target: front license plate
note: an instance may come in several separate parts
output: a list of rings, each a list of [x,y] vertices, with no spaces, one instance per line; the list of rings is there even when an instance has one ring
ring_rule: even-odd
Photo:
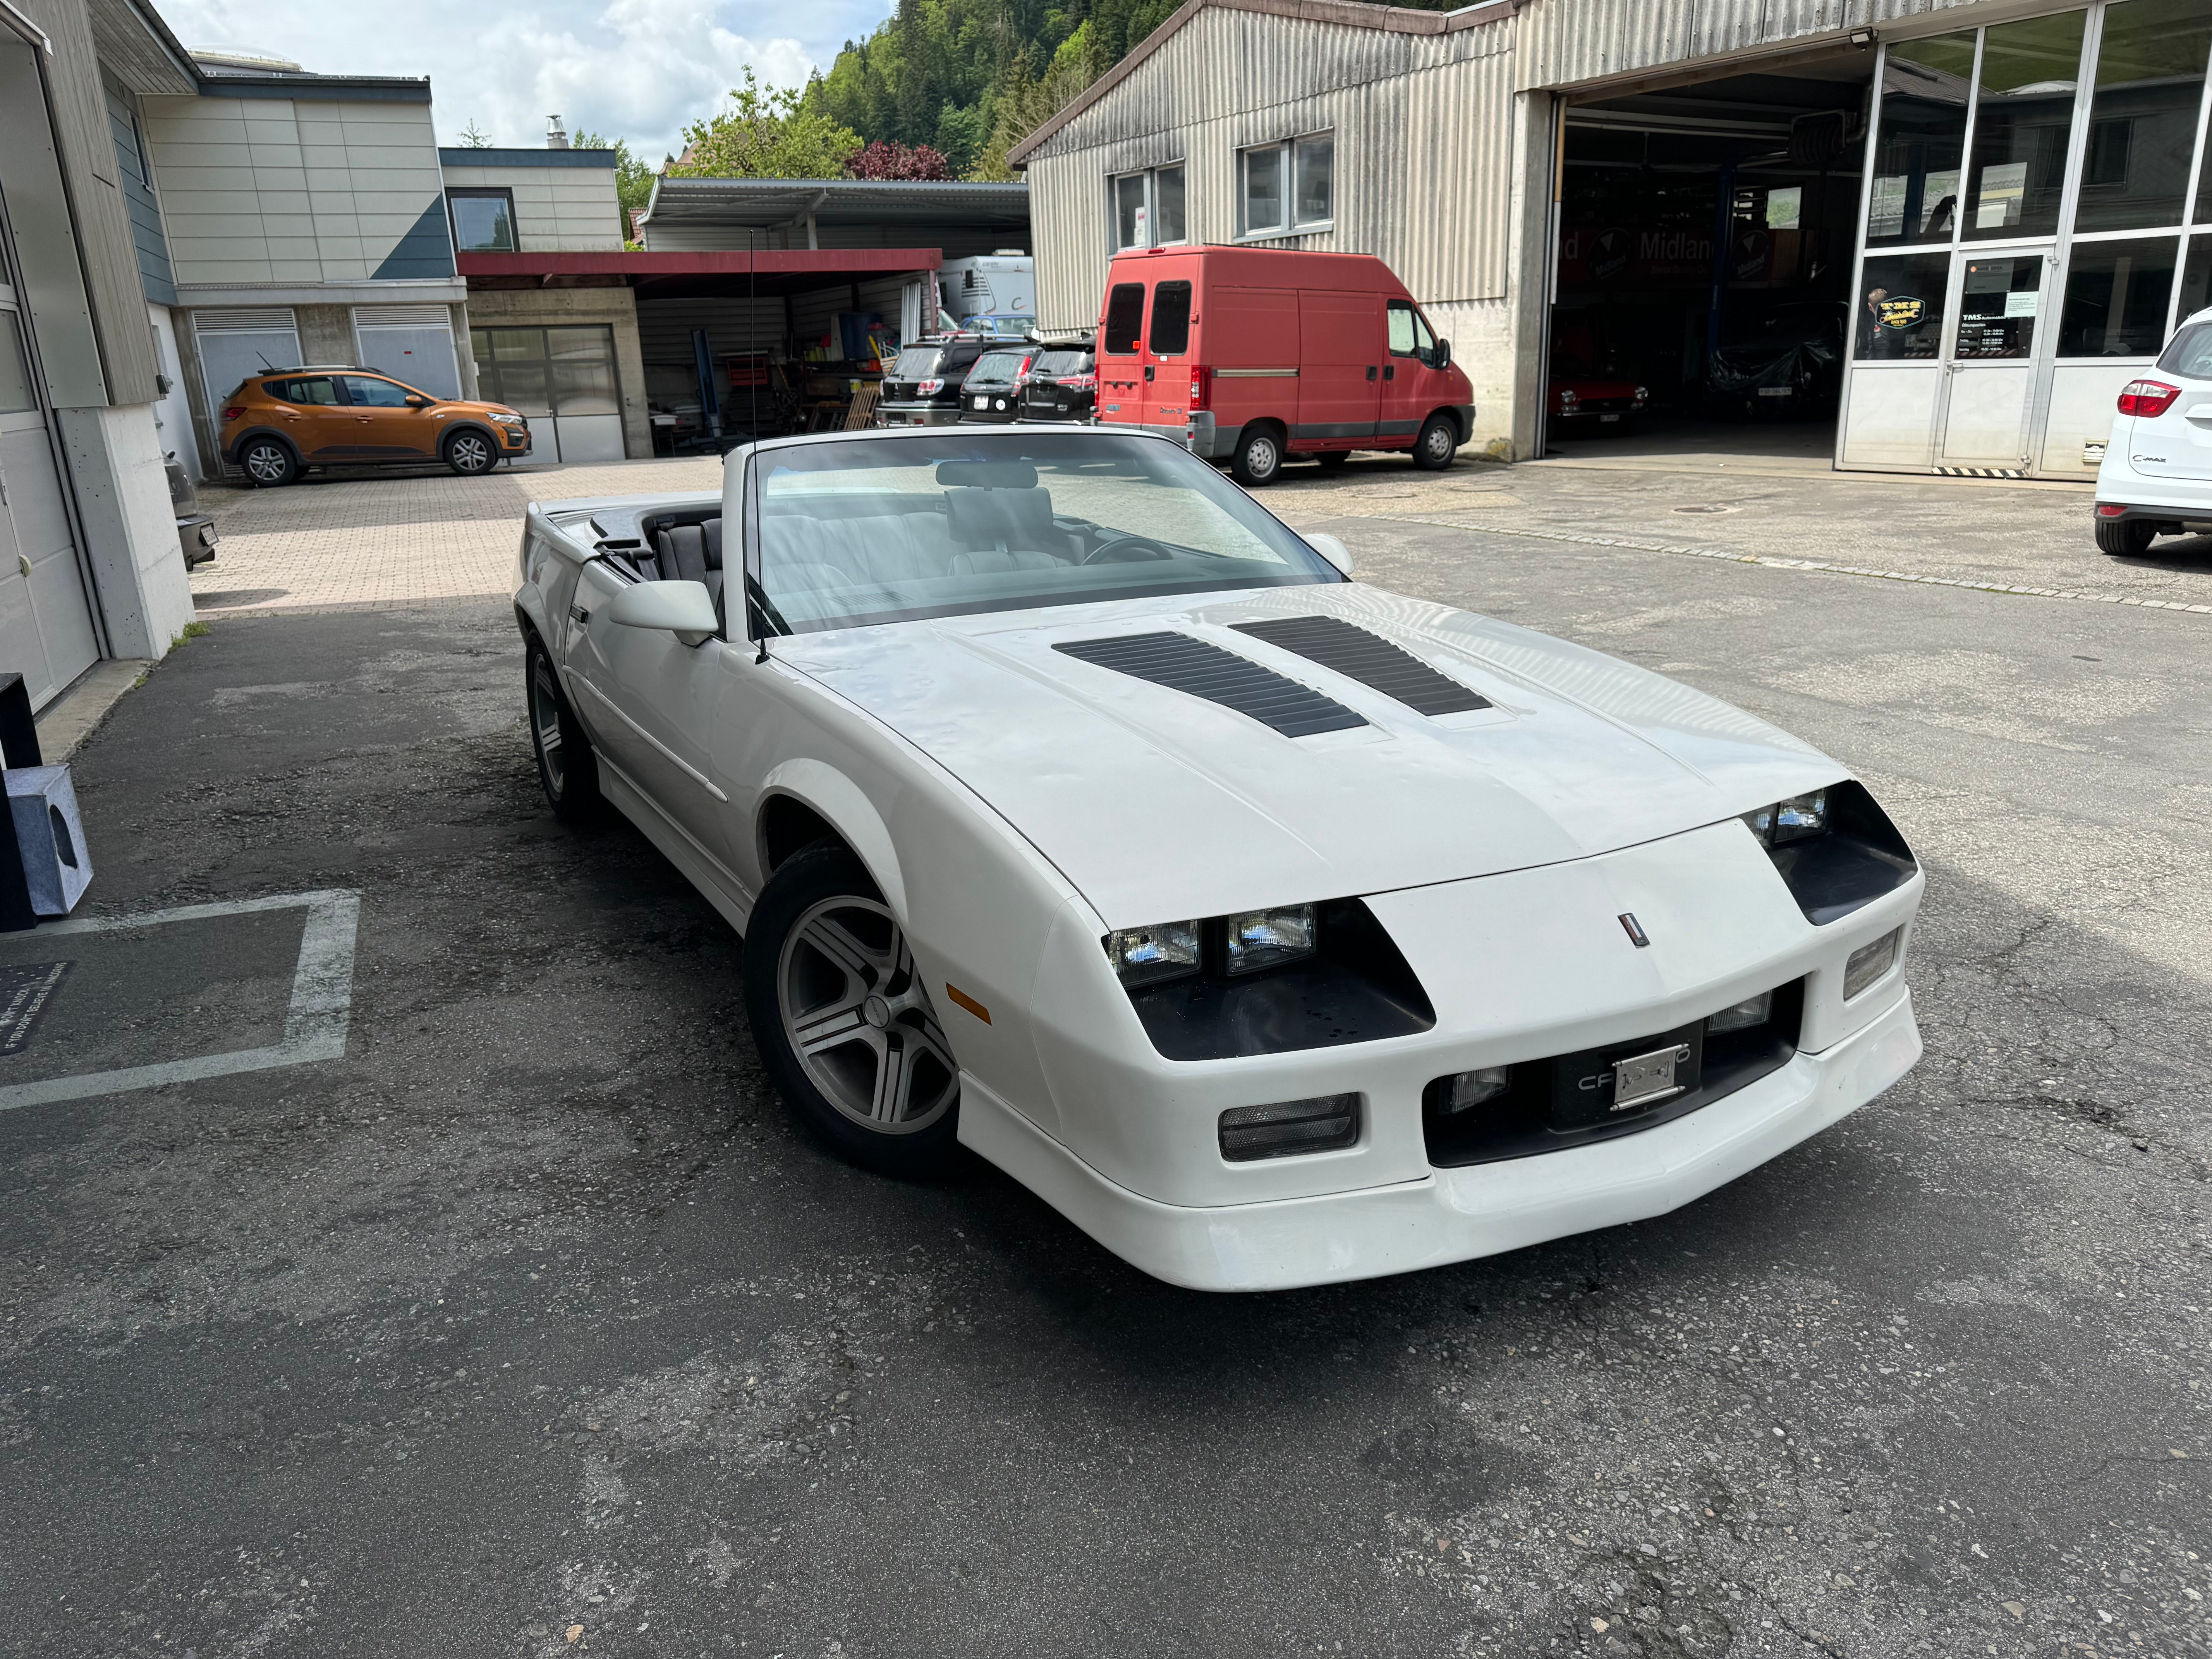
[[[1612,1109],[1616,1115],[1668,1097],[1681,1091],[1676,1079],[1677,1066],[1690,1059],[1688,1044],[1674,1045],[1619,1060],[1615,1066]]]
[[[1558,1133],[1579,1133],[1638,1117],[1702,1086],[1703,1025],[1701,1022],[1671,1031],[1554,1058],[1553,1066],[1550,1128]]]
[[[1783,398],[1793,395],[1794,388],[1785,386],[1758,387],[1758,396],[1764,397]]]
[[[1601,413],[1599,417],[1601,423],[1618,422],[1621,416],[1616,413]]]

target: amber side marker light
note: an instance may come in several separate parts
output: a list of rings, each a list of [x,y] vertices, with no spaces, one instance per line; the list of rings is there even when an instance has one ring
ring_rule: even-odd
[[[948,982],[945,988],[951,1001],[988,1025],[991,1023],[991,1015],[986,1006]]]

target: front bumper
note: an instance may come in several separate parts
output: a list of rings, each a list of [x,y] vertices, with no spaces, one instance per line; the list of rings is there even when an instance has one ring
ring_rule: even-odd
[[[887,427],[909,426],[931,427],[957,424],[961,417],[961,408],[957,403],[928,402],[878,404],[876,416],[877,423]]]
[[[510,456],[526,455],[532,449],[532,435],[527,425],[511,427],[502,425],[497,428],[502,440],[502,453]]]
[[[1098,1243],[1139,1269],[1173,1284],[1207,1291],[1281,1290],[1413,1271],[1482,1257],[1571,1235],[1665,1214],[1751,1171],[1869,1102],[1905,1074],[1923,1052],[1909,992],[1866,1024],[1820,1052],[1801,1051],[1782,1068],[1698,1111],[1636,1134],[1531,1158],[1446,1170],[1389,1186],[1240,1205],[1186,1207],[1152,1200],[1108,1179],[980,1084],[963,1079],[959,1139],[1050,1202]]]

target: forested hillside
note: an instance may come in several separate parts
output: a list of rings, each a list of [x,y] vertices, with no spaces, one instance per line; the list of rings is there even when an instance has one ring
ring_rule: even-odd
[[[805,106],[869,140],[931,147],[943,154],[954,177],[1009,178],[1006,150],[1127,54],[1174,11],[1180,0],[899,0],[897,11],[865,40],[848,43],[827,74],[813,81],[805,94]]]

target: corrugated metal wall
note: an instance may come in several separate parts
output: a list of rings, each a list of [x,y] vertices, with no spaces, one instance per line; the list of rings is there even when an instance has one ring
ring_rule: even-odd
[[[1285,246],[1373,252],[1384,258],[1425,304],[1454,305],[1506,298],[1513,234],[1516,94],[1927,14],[1988,9],[1975,0],[1534,0],[1519,16],[1444,33],[1413,34],[1222,8],[1202,11],[1120,83],[1051,137],[1028,160],[1042,320],[1049,327],[1086,327],[1095,323],[1111,249],[1107,181],[1112,175],[1179,160],[1185,163],[1188,236],[1196,242],[1234,239],[1236,153],[1241,147],[1329,127],[1336,131],[1336,220],[1333,232],[1282,240]],[[1533,217],[1525,233],[1545,234]]]

